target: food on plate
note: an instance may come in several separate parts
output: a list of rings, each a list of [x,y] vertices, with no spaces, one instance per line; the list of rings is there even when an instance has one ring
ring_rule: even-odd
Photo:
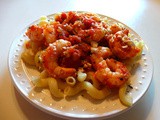
[[[122,103],[128,106],[132,106],[132,99],[127,95],[126,91],[129,84],[129,79],[131,75],[130,70],[126,61],[132,61],[133,64],[141,54],[143,49],[143,42],[138,40],[132,39],[132,33],[120,23],[115,22],[110,24],[107,19],[96,14],[85,12],[64,12],[48,17],[41,17],[38,24],[31,25],[26,31],[26,35],[28,39],[24,44],[25,48],[21,56],[21,57],[25,63],[34,66],[41,72],[38,78],[34,81],[35,87],[48,87],[52,95],[59,98],[67,97],[76,95],[82,91],[86,91],[92,98],[97,99],[103,99],[112,94],[112,90],[119,90],[119,97]]]

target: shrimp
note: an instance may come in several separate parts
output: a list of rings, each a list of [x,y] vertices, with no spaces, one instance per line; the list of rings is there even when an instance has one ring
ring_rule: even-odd
[[[55,25],[47,25],[44,30],[45,42],[45,43],[47,46],[51,43],[55,42],[57,39],[56,30],[55,29]],[[55,24],[55,23],[54,22],[54,24]]]
[[[71,43],[68,41],[61,39],[60,39],[49,45],[47,49],[43,51],[41,55],[42,61],[43,66],[44,68],[48,73],[50,75],[55,78],[67,78],[69,76],[74,76],[76,72],[76,69],[74,68],[68,68],[62,67],[58,65],[58,60],[59,58],[63,53],[67,47],[71,46]]]
[[[51,43],[55,42],[57,39],[63,39],[67,40],[69,35],[68,31],[66,31],[63,27],[63,25],[58,22],[54,22],[50,24],[45,27],[44,30],[45,44],[47,46]]]
[[[116,24],[114,24],[110,26],[110,30],[112,34],[116,34],[115,33],[122,30],[122,28]]]
[[[82,19],[87,19],[85,18],[90,19],[91,19],[95,21],[96,22],[100,22],[101,20],[99,16],[97,14],[91,13],[87,12],[89,13],[81,13],[80,16]]]
[[[120,62],[113,59],[106,59],[106,61],[107,67],[105,68],[100,69],[95,72],[95,78],[103,84],[108,86],[110,88],[118,88],[124,84],[129,78],[130,77],[130,73],[129,71],[124,64]]]
[[[29,38],[31,41],[35,42],[39,42],[43,41],[44,38],[43,33],[43,28],[36,25],[33,25],[29,27],[26,33],[26,34]]]
[[[105,35],[105,31],[106,33],[105,29],[99,28],[89,28],[91,29],[79,30],[77,34],[77,35],[82,38],[82,40],[86,41],[87,42],[96,41],[97,42],[101,40]]]
[[[94,54],[96,54],[96,56],[99,56],[104,58],[105,59],[112,56],[113,55],[111,51],[108,47],[98,46],[100,47],[93,47],[91,48],[91,52]]]
[[[74,27],[74,32],[76,32],[78,36],[82,38],[82,40],[84,40],[86,42],[96,41],[97,42],[101,40],[105,35],[106,31],[106,29],[102,23],[101,23],[99,18],[93,14],[87,13],[89,14],[81,14],[81,21],[75,22]]]
[[[113,55],[111,51],[108,47],[104,47],[100,46],[96,48],[92,47],[91,50],[92,54],[91,57],[91,61],[94,68],[95,69],[97,70],[101,68],[105,68],[106,67],[106,63],[104,59],[111,57]]]
[[[69,11],[68,13],[63,12],[59,15],[56,15],[55,17],[55,21],[57,21],[61,23],[62,24],[70,23],[74,23],[78,18],[77,14],[76,13],[76,12]]]
[[[44,46],[44,41],[43,28],[36,25],[33,25],[29,27],[26,33],[26,34],[30,40],[26,43],[26,48],[31,48],[33,51],[35,53],[42,49]]]
[[[83,43],[76,44],[67,48],[64,52],[60,63],[62,63],[59,65],[67,67],[72,67],[78,69],[78,68],[83,66],[83,63],[86,59],[88,55],[89,53],[90,55],[90,46],[88,44],[81,42]]]
[[[118,57],[120,59],[127,59],[132,58],[137,55],[140,51],[140,49],[136,47],[133,41],[126,35],[126,31],[125,30],[123,31],[119,31],[115,34],[113,35],[109,41],[109,46],[114,55]]]

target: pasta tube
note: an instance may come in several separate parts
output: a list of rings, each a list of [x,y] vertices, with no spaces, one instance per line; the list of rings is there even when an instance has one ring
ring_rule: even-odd
[[[64,95],[63,94],[58,87],[57,80],[53,78],[46,78],[48,79],[48,83],[50,91],[52,95],[58,98],[62,98]]]
[[[71,87],[67,87],[65,90],[66,97],[67,96],[73,96],[84,90],[86,90],[86,91],[92,98],[97,99],[103,99],[110,94],[110,91],[106,88],[105,88],[101,90],[96,89],[90,82],[84,81],[85,82],[81,82],[76,85],[77,86]]]
[[[130,97],[127,93],[126,95],[127,85],[128,84],[124,84],[119,90],[119,96],[120,100],[124,105],[128,106],[132,106],[133,103],[131,102],[133,101],[131,95]]]
[[[47,17],[45,16],[41,16],[40,21],[38,25],[42,27],[45,27],[48,23]]]
[[[38,79],[35,83],[36,87],[48,87],[48,78],[44,78],[42,79]]]
[[[58,82],[57,82],[59,89],[63,90],[69,85],[65,82],[67,81],[65,81],[58,79]]]
[[[34,59],[36,68],[37,67],[40,71],[43,67],[42,66],[42,61],[40,56],[42,52],[43,51],[38,51],[35,56]]]
[[[30,65],[35,65],[34,56],[34,54],[32,50],[30,49],[25,49],[25,50],[21,55],[22,60],[26,63]]]
[[[66,83],[71,86],[74,86],[76,83],[76,81],[74,77],[70,76],[66,78]]]
[[[110,91],[105,87],[104,89],[100,90],[96,89],[90,82],[85,82],[85,88],[87,91],[87,92],[92,98],[97,99],[103,99],[107,97],[110,93]]]
[[[72,87],[70,86],[69,86],[65,88],[64,93],[66,96],[73,96],[77,94],[83,90],[84,90],[84,86],[83,88],[84,85],[83,84],[85,83],[81,82],[76,85]]]
[[[45,70],[41,72],[39,78],[34,81],[34,83],[36,86],[37,87],[48,87],[48,78],[47,80],[48,75],[46,71]]]
[[[94,76],[94,72],[89,72],[88,71],[86,80],[91,82],[95,88],[99,89],[100,87],[100,83],[96,80]]]
[[[81,82],[85,80],[87,76],[87,74],[82,72],[82,71],[79,70],[77,73],[77,80]]]

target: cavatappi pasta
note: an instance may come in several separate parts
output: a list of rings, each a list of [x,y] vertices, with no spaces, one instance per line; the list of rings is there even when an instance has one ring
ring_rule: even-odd
[[[119,91],[119,97],[122,103],[128,106],[132,106],[132,98],[127,95],[126,93],[128,81],[131,75],[130,72],[131,67],[128,67],[127,61],[132,61],[133,64],[137,60],[136,58],[140,56],[143,49],[143,42],[132,39],[130,31],[121,24],[119,23],[115,23],[109,24],[107,18],[103,18],[96,14],[84,12],[79,13],[70,11],[71,12],[63,12],[59,14],[53,16],[54,18],[41,17],[39,23],[35,25],[31,25],[26,32],[26,36],[28,36],[28,40],[24,43],[25,49],[21,56],[22,60],[27,64],[34,66],[41,72],[39,77],[34,81],[36,87],[48,88],[53,96],[60,98],[68,97],[76,95],[82,91],[86,91],[88,95],[95,99],[104,99],[110,94],[112,94],[112,89]]]

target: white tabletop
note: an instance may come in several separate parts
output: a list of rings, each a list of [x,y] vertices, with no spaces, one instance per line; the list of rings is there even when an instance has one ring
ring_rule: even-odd
[[[114,18],[124,23],[136,31],[140,35],[147,45],[152,56],[154,64],[154,71],[151,85],[147,92],[137,104],[133,108],[126,112],[114,118],[109,119],[112,120],[160,120],[160,102],[159,98],[160,94],[160,76],[159,71],[160,65],[159,63],[160,59],[159,55],[160,47],[160,0],[131,0],[133,1],[125,0],[77,0],[0,0],[0,63],[0,120],[61,120],[61,119],[43,112],[32,105],[24,99],[14,87],[8,70],[7,62],[9,49],[12,42],[17,36],[21,30],[29,24],[43,15],[47,15],[52,14],[57,12],[75,10],[85,11],[89,11],[106,15]]]

